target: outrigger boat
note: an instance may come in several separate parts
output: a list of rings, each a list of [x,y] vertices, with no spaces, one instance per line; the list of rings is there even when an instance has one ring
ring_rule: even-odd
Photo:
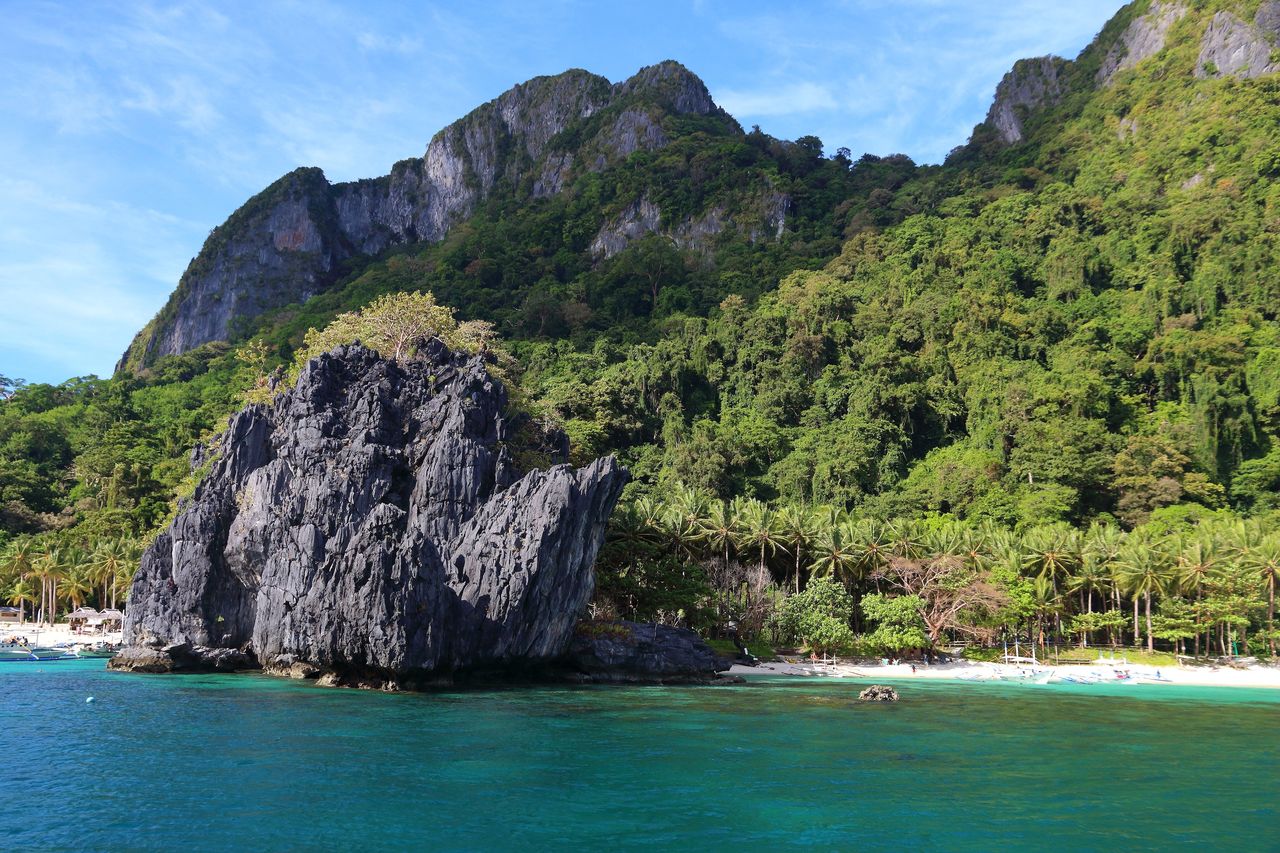
[[[21,662],[44,661],[44,662],[77,657],[73,650],[56,647],[32,647],[14,646],[0,648],[0,662]]]
[[[98,643],[91,645],[81,645],[76,650],[76,655],[81,658],[88,658],[92,659],[105,658],[110,658],[114,656],[118,650],[115,646],[109,643]]]

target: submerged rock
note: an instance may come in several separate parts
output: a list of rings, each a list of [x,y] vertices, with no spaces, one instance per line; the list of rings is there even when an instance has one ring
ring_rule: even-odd
[[[627,474],[611,457],[577,470],[563,464],[521,475],[508,449],[512,426],[505,416],[506,394],[480,357],[454,353],[432,340],[416,360],[397,364],[359,346],[342,347],[310,361],[292,389],[270,406],[251,405],[232,418],[208,475],[171,525],[145,553],[132,588],[122,651],[110,665],[132,671],[260,667],[270,672],[363,686],[414,686],[469,668],[517,668],[558,659],[568,647],[579,614],[593,591],[592,566]]]
[[[893,702],[899,701],[899,696],[893,688],[885,685],[873,685],[860,692],[858,697],[860,701],[870,701]]]
[[[560,663],[565,675],[576,680],[601,683],[705,683],[717,680],[717,673],[730,669],[731,661],[718,655],[692,630],[650,623],[643,624],[626,621],[612,622],[585,622],[578,627],[565,657]]]

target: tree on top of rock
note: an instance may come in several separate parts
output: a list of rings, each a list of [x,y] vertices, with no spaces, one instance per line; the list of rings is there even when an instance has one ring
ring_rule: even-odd
[[[452,308],[439,304],[431,293],[414,292],[385,294],[358,311],[341,314],[322,330],[311,329],[306,333],[305,344],[297,356],[300,364],[312,357],[340,345],[358,342],[388,358],[398,361],[413,355],[418,341],[438,336],[450,349],[480,352],[489,350],[495,337],[492,325],[483,321],[457,322]]]

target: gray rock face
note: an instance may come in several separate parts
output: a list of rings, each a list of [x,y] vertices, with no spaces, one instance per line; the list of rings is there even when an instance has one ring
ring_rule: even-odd
[[[620,621],[612,623],[587,623],[575,635],[567,654],[561,663],[567,673],[576,674],[583,680],[602,683],[699,683],[714,680],[718,672],[729,669],[731,662],[719,656],[691,630],[659,625]]]
[[[1164,47],[1168,30],[1187,13],[1188,9],[1185,4],[1170,2],[1153,2],[1146,13],[1134,19],[1109,51],[1097,73],[1097,83],[1107,86],[1118,73],[1134,67],[1143,60],[1160,52]]]
[[[312,359],[296,382],[272,407],[249,406],[232,419],[212,469],[170,528],[146,551],[132,589],[123,638],[129,648],[112,662],[115,668],[155,671],[167,668],[239,668],[253,664],[281,674],[327,677],[332,682],[379,686],[405,685],[471,668],[516,667],[556,658],[566,650],[575,622],[594,589],[591,568],[627,474],[610,457],[579,470],[563,465],[519,475],[504,444],[510,438],[503,387],[489,376],[482,358],[452,353],[433,340],[418,359],[399,365],[355,345]]]
[[[706,115],[718,110],[702,81],[678,63],[665,62],[644,69],[618,85],[581,70],[535,79],[515,87],[436,134],[422,157],[399,162],[388,176],[331,186],[318,169],[300,169],[281,179],[253,199],[214,232],[184,274],[168,304],[136,338],[117,368],[137,367],[227,336],[234,323],[309,297],[331,284],[337,264],[350,256],[375,254],[395,244],[442,240],[449,228],[471,215],[499,184],[517,185],[529,175],[534,196],[552,195],[566,187],[574,170],[600,170],[636,151],[659,149],[669,141],[655,118],[665,112]],[[581,146],[584,152],[560,150],[554,143],[556,136],[574,124],[616,104],[621,112]]]
[[[1229,12],[1219,11],[1213,17],[1203,36],[1195,73],[1197,77],[1204,78],[1212,76],[1236,76],[1246,78],[1258,77],[1280,69],[1280,63],[1274,60],[1277,50],[1276,38],[1280,30],[1280,2],[1267,2],[1260,7],[1255,17],[1255,24],[1251,25]]]
[[[1063,78],[1069,62],[1053,55],[1034,59],[1019,60],[998,84],[994,100],[986,118],[986,123],[995,128],[1001,140],[1008,145],[1023,140],[1023,123],[1026,113],[1058,102],[1063,92]]]
[[[731,217],[723,206],[713,206],[700,216],[684,220],[673,227],[663,229],[661,209],[645,195],[629,205],[620,214],[604,224],[593,239],[589,249],[596,261],[608,259],[623,251],[633,242],[650,234],[663,233],[679,248],[705,252],[711,249],[716,238],[728,228],[735,228],[753,242],[765,239],[781,239],[791,198],[786,194],[769,191],[757,199],[751,199],[750,207],[758,209],[758,214],[743,212]]]

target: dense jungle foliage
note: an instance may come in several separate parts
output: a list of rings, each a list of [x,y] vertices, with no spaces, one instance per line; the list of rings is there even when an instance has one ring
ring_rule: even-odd
[[[787,144],[722,121],[694,119],[671,129],[672,144],[578,179],[568,192],[542,200],[510,187],[439,244],[403,248],[354,268],[334,289],[239,331],[236,340],[165,359],[140,374],[19,388],[0,408],[0,537],[95,541],[144,537],[164,521],[191,475],[185,458],[272,368],[290,363],[309,329],[391,292],[428,291],[463,318],[491,321],[520,365],[514,376],[530,409],[567,430],[576,462],[616,452],[634,473],[629,502],[687,487],[725,508],[734,500],[865,520],[928,519],[977,531],[1146,530],[1153,519],[1189,536],[1203,518],[1249,518],[1270,527],[1280,496],[1280,78],[1194,77],[1203,27],[1219,7],[1251,15],[1251,3],[1201,2],[1171,28],[1164,50],[1099,87],[1094,72],[1122,28],[1148,4],[1127,6],[1072,66],[1061,103],[1024,114],[1027,137],[1008,148],[984,125],[940,167],[917,167],[904,157],[826,157],[812,136]],[[760,185],[791,198],[780,239],[732,225],[694,249],[654,234],[601,262],[589,248],[600,227],[643,196],[658,202],[669,229],[721,207],[740,223],[759,222]],[[692,589],[679,607],[659,608],[689,622],[702,593]],[[654,575],[670,587],[682,570]],[[785,560],[766,566],[781,583]]]

